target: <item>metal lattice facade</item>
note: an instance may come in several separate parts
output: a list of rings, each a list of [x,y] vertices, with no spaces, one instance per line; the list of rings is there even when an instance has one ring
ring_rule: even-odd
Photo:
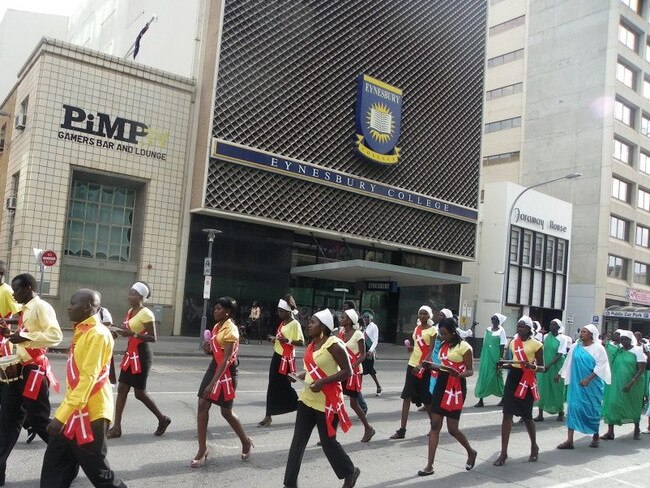
[[[476,209],[479,187],[481,124],[486,13],[485,0],[397,0],[329,0],[227,0],[225,4],[213,128],[215,137],[363,177]],[[465,257],[474,256],[476,224],[339,189],[212,159],[206,184],[205,207],[429,249]],[[356,79],[362,72],[404,89],[400,164],[382,167],[363,160],[354,151]]]

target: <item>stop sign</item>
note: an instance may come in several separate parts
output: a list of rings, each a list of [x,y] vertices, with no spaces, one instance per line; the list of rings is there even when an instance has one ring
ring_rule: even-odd
[[[51,250],[47,250],[42,253],[41,260],[44,266],[53,266],[56,264],[57,260],[57,256],[55,252]]]

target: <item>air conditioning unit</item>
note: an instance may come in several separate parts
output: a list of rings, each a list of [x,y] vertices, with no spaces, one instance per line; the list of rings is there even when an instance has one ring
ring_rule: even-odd
[[[6,209],[11,211],[16,210],[16,207],[17,201],[16,197],[8,197],[6,200]]]
[[[20,114],[15,117],[14,124],[14,129],[20,130],[24,130],[26,125],[26,114]]]

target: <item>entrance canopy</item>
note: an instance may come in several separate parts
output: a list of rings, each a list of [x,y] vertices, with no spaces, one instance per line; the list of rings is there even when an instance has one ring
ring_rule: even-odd
[[[468,277],[389,264],[357,259],[351,260],[295,267],[291,268],[291,275],[346,282],[353,282],[370,280],[377,281],[395,281],[401,287],[460,284],[465,284],[471,282]]]
[[[610,306],[604,310],[603,316],[610,318],[619,318],[650,321],[650,307],[636,306]]]

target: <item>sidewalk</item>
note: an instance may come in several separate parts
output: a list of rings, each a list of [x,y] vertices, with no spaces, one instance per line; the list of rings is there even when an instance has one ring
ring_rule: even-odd
[[[174,336],[159,336],[157,342],[152,345],[154,356],[188,356],[201,357],[205,355],[200,346],[198,337]],[[249,344],[240,344],[239,357],[257,357],[270,358],[274,352],[271,342],[265,342],[260,345],[254,340]],[[408,356],[403,345],[380,343],[378,349],[377,360],[400,360],[406,363]],[[63,339],[59,346],[49,349],[53,351],[67,352],[73,335],[72,329],[62,329]],[[115,353],[123,353],[126,349],[127,339],[119,337],[115,341]],[[296,357],[303,357],[304,348],[296,347]]]

